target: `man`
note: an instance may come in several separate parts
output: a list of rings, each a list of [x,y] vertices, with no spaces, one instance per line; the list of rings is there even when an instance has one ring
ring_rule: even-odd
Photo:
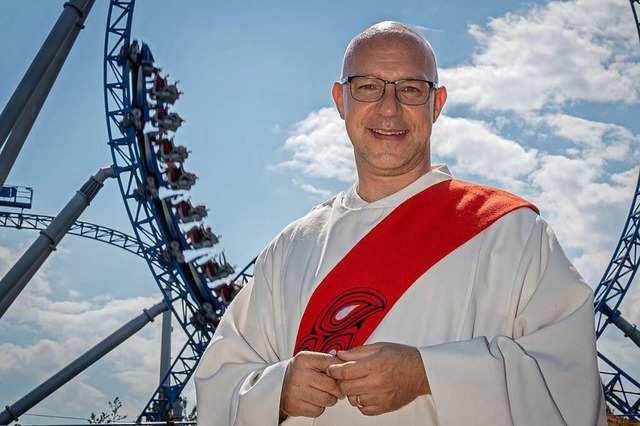
[[[547,225],[528,202],[501,191],[453,180],[445,166],[430,165],[430,134],[447,98],[446,89],[439,86],[434,54],[428,42],[415,30],[395,22],[382,22],[364,31],[349,44],[343,61],[342,80],[333,85],[332,95],[354,148],[359,182],[284,229],[257,258],[254,280],[237,296],[222,320],[195,374],[200,425],[449,425],[606,425],[596,358],[591,291],[570,264]]]

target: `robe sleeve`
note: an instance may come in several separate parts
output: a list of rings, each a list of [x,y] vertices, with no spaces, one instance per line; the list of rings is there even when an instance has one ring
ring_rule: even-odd
[[[288,360],[279,360],[275,333],[274,306],[270,277],[273,272],[270,252],[268,247],[259,257],[254,268],[254,277],[239,293],[228,308],[199,364],[195,374],[198,416],[198,425],[205,426],[248,425],[278,425],[281,388]]]
[[[420,349],[440,424],[444,425],[561,425],[578,426],[607,425],[596,356],[592,290],[583,281],[567,258],[549,227],[540,219],[536,219],[515,274],[512,297],[506,298],[513,307],[515,317],[504,334],[490,339],[479,335],[466,341],[449,342]]]

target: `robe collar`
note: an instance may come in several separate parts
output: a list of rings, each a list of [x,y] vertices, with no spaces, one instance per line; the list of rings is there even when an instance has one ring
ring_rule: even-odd
[[[434,165],[431,170],[418,179],[399,191],[375,202],[369,203],[361,198],[356,191],[357,183],[352,186],[347,192],[342,195],[340,202],[343,207],[350,210],[355,210],[375,208],[385,208],[394,207],[423,190],[433,185],[452,178],[451,174],[446,164]]]

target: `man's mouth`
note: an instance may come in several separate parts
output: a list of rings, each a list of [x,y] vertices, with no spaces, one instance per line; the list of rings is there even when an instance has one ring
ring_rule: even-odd
[[[373,132],[380,135],[387,136],[393,136],[402,135],[406,133],[408,131],[404,130],[391,130],[373,129],[369,129]]]

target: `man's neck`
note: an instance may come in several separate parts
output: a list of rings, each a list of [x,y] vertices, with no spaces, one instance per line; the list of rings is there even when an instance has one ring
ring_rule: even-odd
[[[369,203],[377,201],[393,194],[405,188],[431,170],[430,165],[425,168],[418,169],[402,175],[394,176],[382,176],[363,173],[359,173],[359,178],[356,190],[361,199]]]

